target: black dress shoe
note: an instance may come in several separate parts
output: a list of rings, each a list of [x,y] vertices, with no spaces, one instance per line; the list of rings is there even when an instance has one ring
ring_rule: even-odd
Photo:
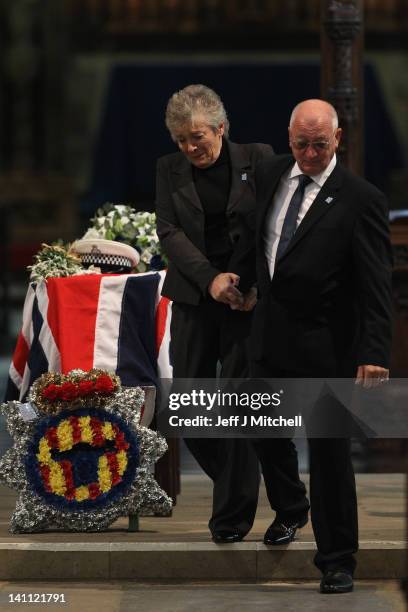
[[[264,537],[264,544],[269,545],[284,545],[289,543],[294,540],[297,529],[306,525],[308,519],[306,518],[298,522],[284,524],[277,517],[266,531]]]
[[[325,594],[344,593],[351,592],[353,589],[353,578],[351,574],[345,570],[341,569],[339,570],[327,570],[324,574],[321,580],[320,587],[320,592]]]
[[[232,543],[242,541],[243,537],[238,531],[234,530],[221,530],[212,532],[212,538],[215,543]]]

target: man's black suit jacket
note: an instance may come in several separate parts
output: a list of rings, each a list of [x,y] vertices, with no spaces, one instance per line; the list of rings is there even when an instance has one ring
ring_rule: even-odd
[[[299,376],[328,376],[355,377],[357,365],[376,365],[388,368],[391,340],[391,277],[392,259],[388,227],[388,208],[384,195],[368,182],[352,174],[338,163],[324,184],[298,228],[287,250],[276,265],[272,282],[269,275],[264,250],[265,219],[281,177],[294,163],[293,156],[285,155],[261,164],[256,173],[258,204],[258,212],[256,238],[257,253],[258,303],[255,309],[251,342],[252,357],[256,360],[264,360],[273,368],[290,372]]]
[[[273,150],[269,145],[257,143],[251,144],[237,144],[227,141],[231,165],[231,189],[226,214],[229,235],[232,247],[232,254],[226,270],[219,270],[212,266],[206,256],[205,243],[205,215],[194,185],[191,164],[181,152],[170,154],[159,159],[157,167],[156,198],[157,232],[164,251],[169,259],[168,270],[161,293],[174,301],[196,305],[207,295],[208,286],[218,273],[229,271],[238,274],[240,278],[239,290],[246,292],[255,282],[255,256],[254,249],[256,193],[254,175],[256,165],[261,161],[273,157]]]

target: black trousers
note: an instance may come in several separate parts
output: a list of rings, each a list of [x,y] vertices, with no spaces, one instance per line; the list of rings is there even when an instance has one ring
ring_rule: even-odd
[[[173,303],[172,310],[170,351],[174,378],[216,378],[218,361],[221,366],[220,377],[239,378],[248,376],[248,365],[246,343],[250,327],[250,314],[231,310],[228,306],[209,299],[196,306],[177,303]],[[201,467],[214,482],[212,515],[209,522],[210,531],[237,529],[243,536],[252,528],[257,506],[260,477],[258,459],[250,441],[245,439],[217,438],[199,439],[184,439],[187,446]]]
[[[318,550],[314,560],[316,566],[321,570],[343,568],[353,573],[356,565],[354,554],[358,549],[358,527],[357,502],[354,472],[351,459],[350,440],[346,438],[309,438],[310,469],[310,495],[312,524]],[[279,503],[288,508],[294,497],[288,497],[288,489],[276,490],[276,470],[283,473],[293,471],[295,462],[291,440],[272,439],[264,438],[255,441],[255,448],[260,459],[269,500],[273,509]],[[294,374],[286,373],[269,368],[267,363],[260,361],[251,364],[251,374],[256,377],[269,378],[294,377]],[[329,411],[333,406],[328,402],[326,406]]]
[[[217,373],[217,362],[221,364],[221,378],[243,378],[249,376],[249,368],[246,345],[250,330],[251,314],[232,310],[226,305],[209,299],[198,306],[173,303],[170,346],[174,378],[188,377],[215,378]],[[252,441],[248,439],[210,439],[187,439],[186,444],[202,468],[214,482],[213,510],[209,525],[211,531],[235,528],[244,536],[252,527],[256,511],[260,478],[257,454]],[[259,456],[268,485],[267,490],[271,505],[281,520],[302,520],[306,517],[309,506],[304,485],[299,479],[296,449],[291,441],[279,440],[273,445],[276,455],[276,460],[268,473],[261,452]]]

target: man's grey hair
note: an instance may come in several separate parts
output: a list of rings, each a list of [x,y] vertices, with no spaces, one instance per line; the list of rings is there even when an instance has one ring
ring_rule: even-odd
[[[339,122],[338,121],[338,116],[336,111],[334,107],[329,103],[325,101],[321,100],[310,100],[301,102],[295,106],[291,114],[290,118],[289,127],[291,127],[296,116],[298,112],[305,102],[317,102],[322,103],[326,106],[327,112],[331,116],[333,130],[337,130]]]
[[[200,84],[192,84],[174,93],[169,100],[166,110],[165,121],[167,127],[174,140],[176,131],[186,124],[192,124],[197,116],[202,117],[206,123],[215,131],[223,122],[225,136],[228,137],[229,131],[229,123],[225,109],[221,99],[215,91],[204,85]]]

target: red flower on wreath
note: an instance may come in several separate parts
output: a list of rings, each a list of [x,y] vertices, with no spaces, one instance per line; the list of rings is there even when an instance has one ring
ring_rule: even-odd
[[[110,393],[114,390],[114,384],[112,380],[108,375],[102,374],[97,379],[95,383],[95,390],[101,393],[109,394]]]
[[[54,400],[58,398],[59,396],[60,387],[54,384],[49,385],[43,389],[42,393],[42,397],[48,400]]]
[[[79,388],[79,395],[82,396],[86,396],[92,394],[95,390],[94,381],[85,380],[84,381],[80,381],[78,386]]]
[[[129,443],[126,442],[125,436],[123,432],[116,429],[116,433],[115,446],[118,451],[123,450],[127,450],[129,447]]]
[[[97,483],[91,483],[88,485],[89,495],[90,499],[96,499],[102,492]]]
[[[82,397],[82,399],[95,394],[106,395],[113,394],[118,384],[107,374],[102,373],[94,380],[84,379],[74,382],[67,380],[58,384],[51,383],[41,390],[41,396],[44,400],[49,402],[58,401],[72,401]]]
[[[69,401],[74,399],[78,397],[78,390],[77,386],[73,383],[67,381],[62,384],[60,388],[61,390],[61,394],[60,396],[62,400]]]
[[[105,437],[102,430],[102,426],[100,421],[97,417],[92,417],[90,421],[90,425],[93,433],[92,446],[100,447],[104,445],[105,441]]]

